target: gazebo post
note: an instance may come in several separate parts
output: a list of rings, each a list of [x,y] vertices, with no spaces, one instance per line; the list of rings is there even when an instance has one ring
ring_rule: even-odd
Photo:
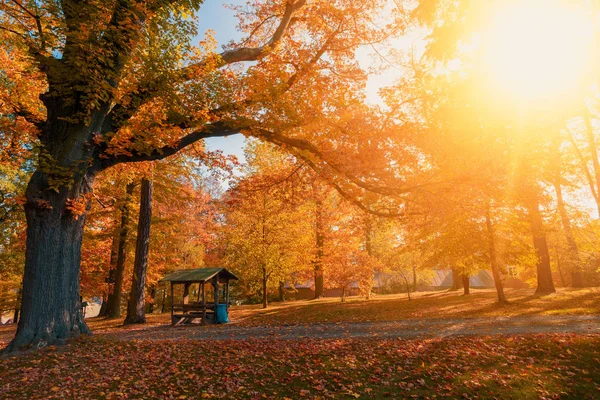
[[[227,307],[228,309],[229,307],[229,279],[227,279],[225,285],[225,303]]]
[[[174,319],[174,286],[172,281],[170,282],[171,300],[171,325],[173,325],[175,324]]]
[[[203,281],[201,282],[202,290],[202,296],[203,314],[201,324],[204,325],[206,324],[206,304],[205,285],[205,281]]]

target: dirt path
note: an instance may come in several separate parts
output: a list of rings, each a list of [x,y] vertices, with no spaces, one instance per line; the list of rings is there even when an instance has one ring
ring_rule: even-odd
[[[120,340],[145,339],[154,340],[178,340],[182,339],[201,340],[233,340],[277,338],[282,339],[322,338],[326,339],[360,337],[389,338],[419,338],[482,335],[553,333],[573,333],[600,334],[600,316],[572,316],[530,316],[460,319],[423,319],[387,322],[336,323],[324,324],[244,327],[235,325],[170,327],[165,325],[148,327],[122,332],[95,332],[100,336],[114,337]]]

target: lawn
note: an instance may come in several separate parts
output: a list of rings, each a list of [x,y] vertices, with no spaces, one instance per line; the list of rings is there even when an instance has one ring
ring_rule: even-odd
[[[312,398],[510,398],[527,399],[550,398],[594,399],[600,397],[600,336],[553,334],[539,335],[419,340],[375,340],[367,339],[206,341],[116,341],[99,338],[85,338],[59,348],[50,347],[16,357],[0,359],[0,398],[15,399],[47,399],[58,398],[97,399],[158,398],[162,399],[213,398],[248,399],[273,398],[283,399]]]
[[[147,326],[121,326],[122,320],[88,319],[89,324],[94,331],[116,333],[112,336],[99,335],[72,341],[66,346],[44,348],[17,356],[0,358],[0,398],[15,399],[78,398],[89,399],[164,398],[168,399],[207,398],[255,399],[264,398],[294,399],[301,398],[522,398],[526,399],[551,398],[600,399],[600,335],[553,334],[463,337],[406,340],[374,338],[313,339],[177,340],[117,340],[118,332],[169,323],[169,314],[149,314]],[[370,300],[351,298],[343,304],[337,299],[277,303],[265,310],[255,305],[232,307],[231,318],[234,324],[248,326],[337,322],[537,315],[598,314],[600,310],[600,289],[567,290],[563,289],[550,296],[536,297],[528,290],[507,291],[512,303],[502,307],[496,305],[494,291],[477,291],[468,297],[449,292],[419,293],[409,302],[404,295],[376,296]],[[14,326],[2,326],[0,330],[0,341],[7,343],[14,333]]]
[[[600,314],[600,288],[588,288],[586,289],[560,289],[552,295],[537,297],[533,295],[533,290],[506,290],[510,301],[508,305],[498,306],[494,290],[475,290],[470,296],[464,296],[459,292],[427,292],[413,294],[413,301],[408,301],[405,295],[378,295],[369,300],[351,296],[344,304],[337,298],[329,298],[307,301],[292,301],[281,303],[273,303],[265,310],[259,305],[232,306],[230,312],[232,324],[247,326],[299,324],[374,321],[390,321],[411,319],[464,318],[506,316],[541,315],[573,315]],[[119,331],[125,329],[139,329],[138,326],[122,327],[122,319],[89,318],[88,323],[93,331]],[[0,346],[7,344],[14,334],[15,325],[0,326]],[[168,324],[170,320],[169,313],[147,315],[148,325]]]

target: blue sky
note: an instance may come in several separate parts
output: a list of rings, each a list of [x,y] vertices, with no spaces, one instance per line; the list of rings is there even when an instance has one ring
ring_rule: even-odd
[[[231,0],[226,2],[211,0],[207,0],[202,6],[199,13],[199,28],[200,36],[194,40],[197,42],[202,37],[207,30],[212,29],[215,33],[215,37],[220,46],[228,42],[233,39],[239,39],[241,35],[236,29],[237,22],[234,13],[231,9],[224,7],[225,4],[238,3],[243,2]],[[205,140],[207,148],[211,150],[221,150],[227,155],[235,155],[241,163],[245,160],[243,150],[245,139],[243,135],[239,134],[227,137],[219,138],[210,138]]]

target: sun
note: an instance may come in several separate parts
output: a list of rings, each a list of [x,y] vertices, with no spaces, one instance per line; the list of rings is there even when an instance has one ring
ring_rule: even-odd
[[[589,81],[589,76],[593,73],[596,54],[594,23],[591,10],[586,7],[586,2],[549,0],[500,1],[498,6],[492,10],[490,23],[481,31],[481,57],[488,84],[493,86],[498,94],[527,101],[540,101],[557,99],[577,91]]]

